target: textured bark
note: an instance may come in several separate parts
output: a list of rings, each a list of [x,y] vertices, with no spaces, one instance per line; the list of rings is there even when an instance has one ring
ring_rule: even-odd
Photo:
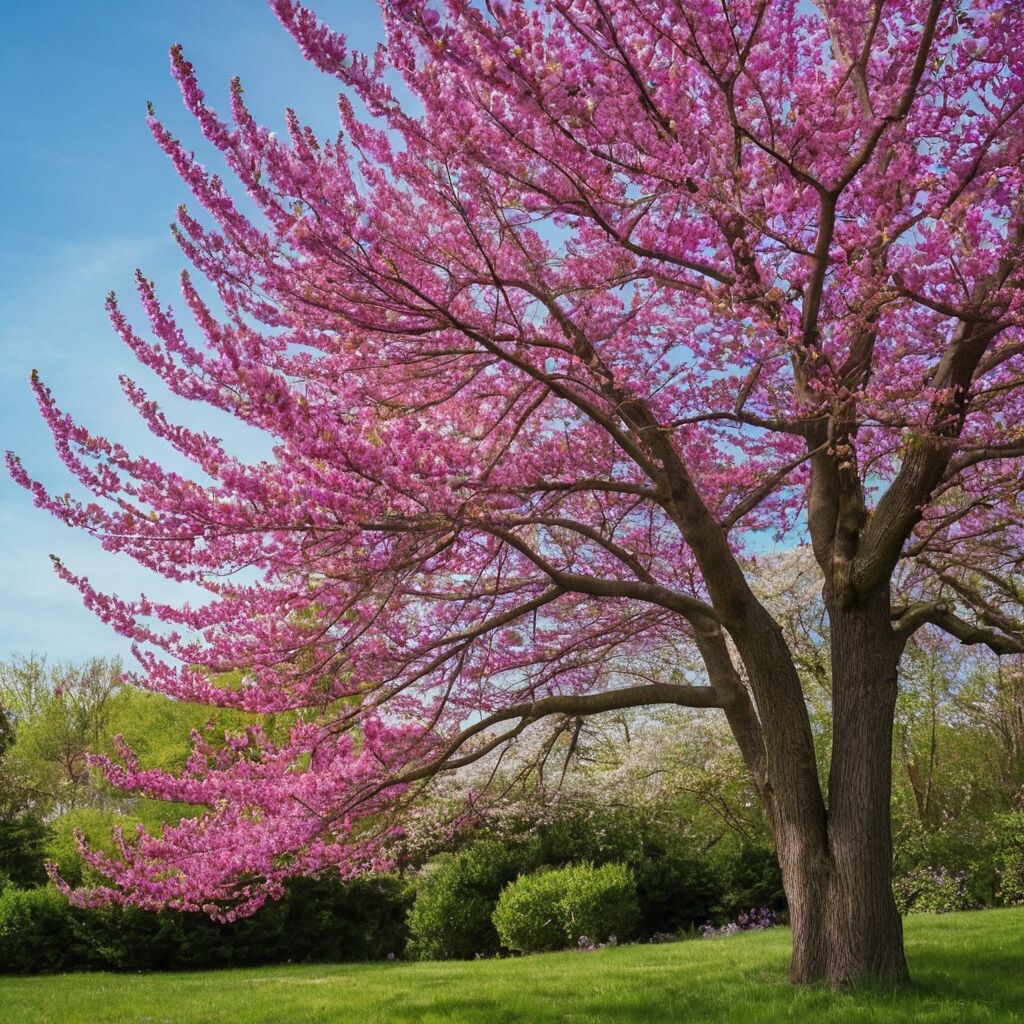
[[[764,783],[758,787],[772,826],[790,912],[794,938],[790,977],[795,982],[811,982],[825,978],[824,887],[827,876],[827,814],[819,783],[812,733],[798,673],[778,624],[758,605],[742,626],[731,629],[747,671],[760,720],[766,769]],[[735,735],[737,724],[730,720]]]
[[[902,941],[902,923],[892,895],[891,778],[892,733],[901,643],[892,629],[888,586],[847,607],[825,591],[830,616],[833,677],[833,748],[829,784],[829,816],[828,835],[831,869],[826,910],[826,930],[829,938],[826,977],[833,984],[846,984],[863,976],[903,982],[908,976]]]
[[[890,816],[892,726],[900,645],[889,624],[889,597],[883,590],[849,608],[826,593],[830,613],[833,672],[833,746],[824,841],[816,829],[782,821],[776,822],[776,838],[793,927],[793,954],[790,975],[794,983],[825,981],[839,989],[867,979],[904,983],[909,977],[903,949],[902,923],[892,895],[892,846]]]
[[[778,848],[792,931],[792,949],[789,976],[792,983],[803,984],[821,981],[826,978],[828,939],[826,928],[826,912],[828,869],[826,850],[813,841],[798,841],[787,846],[780,842]]]

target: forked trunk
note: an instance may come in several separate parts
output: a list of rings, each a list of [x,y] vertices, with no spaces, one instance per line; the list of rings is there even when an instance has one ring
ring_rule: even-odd
[[[893,901],[889,869],[879,876],[860,865],[865,853],[865,843],[854,843],[839,853],[826,854],[802,870],[783,872],[793,931],[790,979],[799,984],[823,981],[836,988],[845,988],[859,981],[872,980],[901,984],[909,978],[903,950],[902,923]]]
[[[901,983],[908,979],[900,917],[892,895],[892,846],[890,813],[892,728],[900,647],[890,625],[888,594],[879,592],[850,609],[826,596],[830,615],[833,686],[833,744],[824,845],[820,840],[821,831],[783,822],[775,814],[775,831],[793,928],[792,981],[802,983],[824,980],[834,987],[846,987],[862,979]]]

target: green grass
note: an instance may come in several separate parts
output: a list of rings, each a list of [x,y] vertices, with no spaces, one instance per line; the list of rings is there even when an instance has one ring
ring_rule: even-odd
[[[912,918],[907,923],[907,948],[915,983],[910,991],[836,994],[821,988],[793,989],[784,980],[790,934],[783,929],[719,939],[475,962],[284,967],[185,974],[116,975],[84,974],[28,978],[0,978],[0,1023],[15,1024],[304,1024],[331,1022],[358,1024],[600,1024],[708,1022],[800,1021],[827,1024],[1024,1021],[1024,909]]]

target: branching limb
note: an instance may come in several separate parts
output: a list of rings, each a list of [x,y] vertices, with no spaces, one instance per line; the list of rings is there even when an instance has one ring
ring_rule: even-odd
[[[986,645],[995,653],[1000,655],[1024,653],[1024,642],[995,629],[969,622],[956,614],[949,602],[935,601],[916,604],[893,609],[895,633],[905,642],[924,624],[934,625],[958,639],[964,645]]]

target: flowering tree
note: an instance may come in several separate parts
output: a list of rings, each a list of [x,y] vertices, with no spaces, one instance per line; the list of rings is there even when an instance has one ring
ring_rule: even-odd
[[[206,588],[207,604],[179,607],[107,596],[57,563],[95,611],[136,644],[141,684],[182,699],[259,711],[298,711],[289,740],[272,744],[255,728],[215,750],[201,740],[181,777],[142,769],[128,750],[106,772],[120,786],[209,808],[158,837],[123,838],[120,858],[92,857],[112,885],[78,897],[246,913],[290,875],[331,866],[353,872],[386,856],[387,827],[415,782],[482,756],[542,719],[658,704],[722,708],[774,828],[794,928],[793,979],[904,978],[901,926],[890,889],[890,747],[899,658],[908,636],[927,622],[1003,653],[1023,647],[1003,569],[1019,552],[1024,403],[1024,190],[1024,8],[1013,0],[680,0],[394,1],[382,3],[388,46],[362,56],[292,0],[271,3],[310,61],[342,81],[340,137],[321,142],[289,111],[287,140],[256,124],[234,82],[228,120],[210,109],[181,50],[171,52],[186,105],[249,194],[243,208],[150,113],[152,131],[209,216],[179,210],[176,237],[210,290],[181,279],[192,334],[137,276],[151,337],[138,335],[112,296],[109,314],[128,347],[178,395],[214,405],[274,438],[274,458],[251,466],[231,457],[214,437],[171,423],[134,381],[122,387],[150,429],[196,465],[192,480],[75,424],[33,380],[62,459],[97,500],[52,497],[11,457],[11,470],[44,508],[164,576]],[[820,787],[808,714],[785,634],[748,582],[750,560],[768,533],[812,542],[829,617],[835,729],[827,792]],[[700,651],[702,678],[679,671],[687,644]],[[967,543],[985,549],[988,577],[961,555]],[[401,104],[389,84],[396,71],[416,103]]]

